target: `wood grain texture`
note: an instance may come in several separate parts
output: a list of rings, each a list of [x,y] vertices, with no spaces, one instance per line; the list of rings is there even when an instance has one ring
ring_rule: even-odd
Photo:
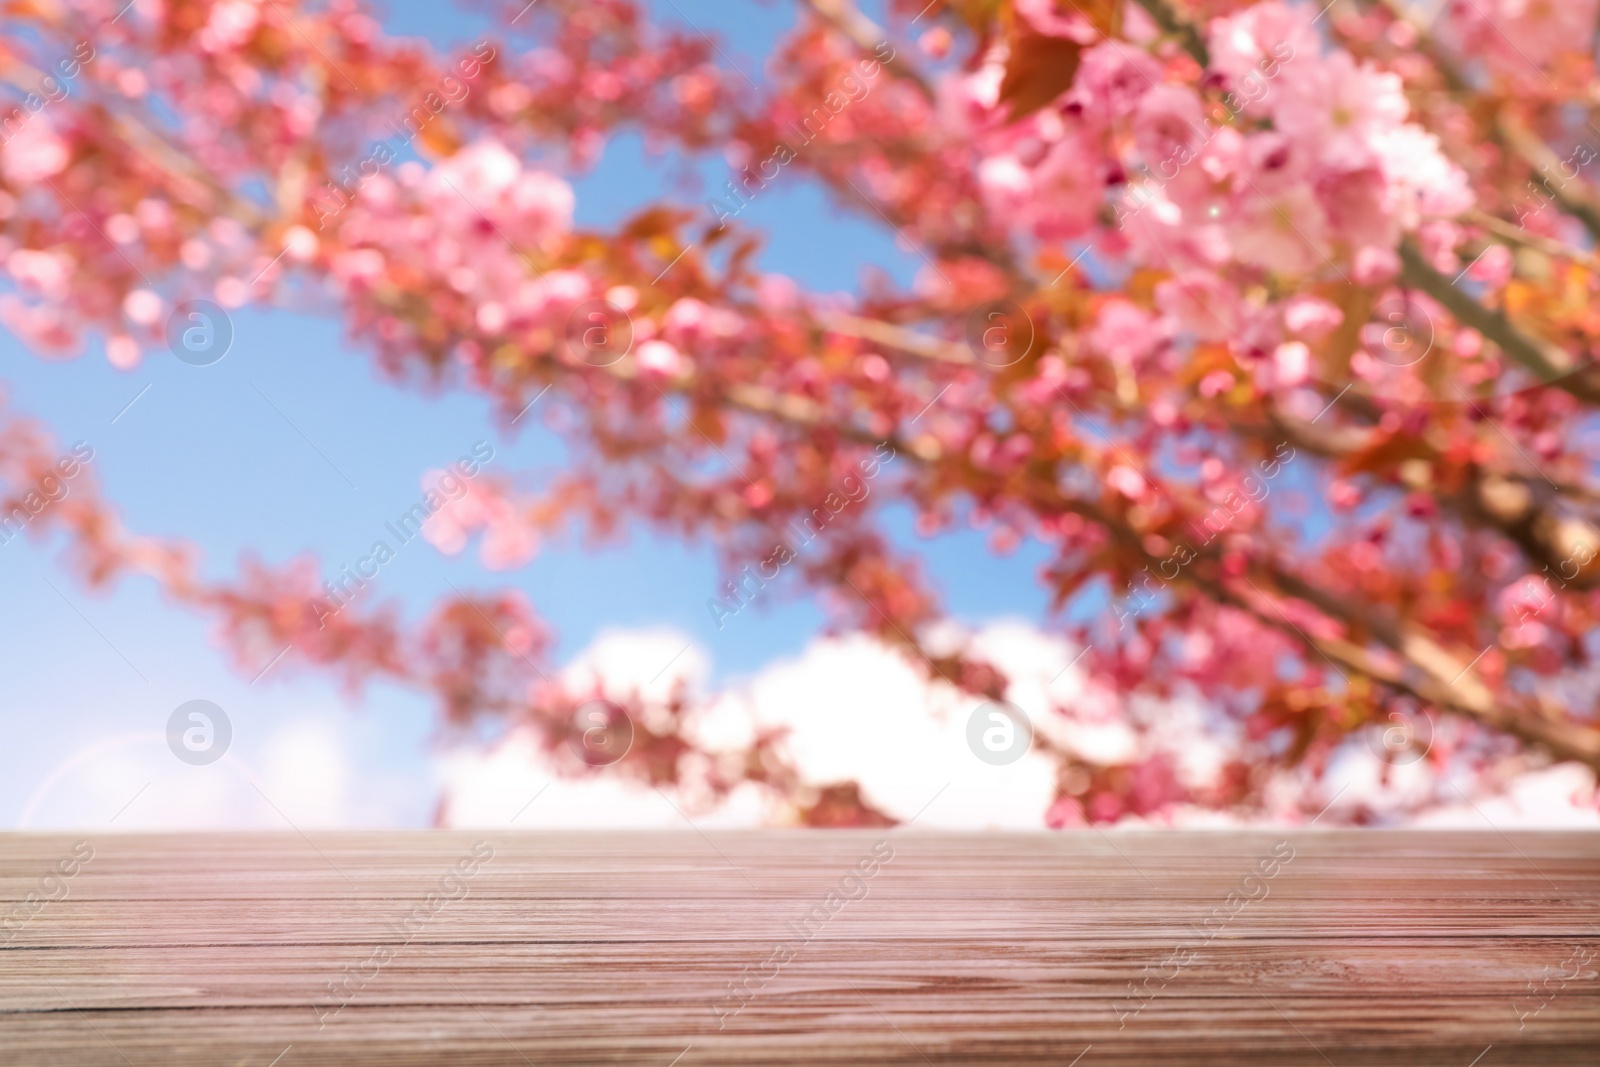
[[[1085,1067],[1140,1064],[1437,1064],[1452,1067],[1600,1063],[1600,834],[1395,832],[949,834],[900,832],[634,833],[384,833],[0,836],[0,910],[11,915],[0,938],[0,1061],[8,1065],[281,1066],[600,1064],[1046,1064]],[[722,999],[742,980],[746,1001]]]

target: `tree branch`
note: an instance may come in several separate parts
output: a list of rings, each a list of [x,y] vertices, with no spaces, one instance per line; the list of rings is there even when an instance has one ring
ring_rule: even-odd
[[[1193,24],[1177,13],[1168,0],[1136,0],[1139,4],[1152,18],[1163,31],[1176,38],[1184,49],[1203,69],[1209,67],[1209,55],[1207,47]]]
[[[1499,347],[1509,357],[1534,373],[1543,384],[1556,386],[1591,404],[1600,403],[1600,381],[1593,372],[1594,360],[1580,365],[1567,350],[1558,345],[1523,333],[1502,312],[1485,307],[1427,262],[1411,238],[1405,238],[1399,247],[1403,282],[1426,293],[1446,309],[1462,324],[1476,330]]]
[[[978,362],[965,345],[924,334],[885,321],[844,314],[822,316],[821,324],[832,332],[864,340],[922,358],[962,366],[974,365]]]
[[[875,55],[878,45],[888,40],[886,31],[865,15],[849,0],[800,0],[823,20],[848,39],[861,51]],[[936,98],[933,87],[921,73],[908,64],[898,62],[898,55],[896,61],[884,64],[892,73],[917,86],[924,97],[931,102]]]
[[[1326,659],[1388,687],[1548,750],[1555,758],[1576,761],[1600,771],[1600,730],[1548,716],[1541,708],[1509,704],[1502,698],[1497,699],[1472,673],[1468,665],[1451,679],[1446,674],[1461,664],[1424,635],[1406,632],[1399,651],[1408,665],[1422,672],[1422,678],[1410,678],[1376,660],[1368,651],[1340,638],[1313,638],[1285,618],[1273,619],[1265,610],[1248,603],[1250,598],[1216,583],[1203,583],[1214,597],[1250,613],[1265,624],[1295,639]]]
[[[1579,590],[1600,587],[1600,528],[1583,516],[1559,513],[1542,478],[1473,466],[1466,470],[1466,481],[1459,491],[1447,494],[1431,486],[1409,485],[1426,491],[1468,525],[1494,530],[1518,545],[1532,562],[1556,570],[1566,584]],[[1370,447],[1375,432],[1356,428],[1317,428],[1274,407],[1267,408],[1267,427],[1235,426],[1238,431],[1265,441],[1275,438],[1330,461],[1345,462]],[[1557,490],[1585,500],[1594,500],[1589,487],[1557,483]],[[1590,559],[1569,578],[1562,569],[1587,547]],[[1444,442],[1429,441],[1437,453],[1448,451]]]
[[[1531,249],[1556,258],[1564,258],[1600,275],[1600,258],[1587,251],[1571,247],[1560,242],[1515,225],[1480,210],[1473,209],[1461,216],[1460,220],[1483,229],[1507,244]]]
[[[1359,0],[1363,7],[1381,6],[1394,18],[1409,25],[1417,35],[1416,49],[1432,62],[1450,91],[1460,93],[1474,91],[1471,83],[1431,34],[1430,26],[1405,7],[1399,0]],[[1518,123],[1503,109],[1497,108],[1489,127],[1489,136],[1535,172],[1559,165],[1559,160],[1544,142]],[[1559,208],[1582,223],[1593,239],[1600,242],[1600,205],[1585,189],[1571,189],[1573,182],[1550,190],[1552,198]]]

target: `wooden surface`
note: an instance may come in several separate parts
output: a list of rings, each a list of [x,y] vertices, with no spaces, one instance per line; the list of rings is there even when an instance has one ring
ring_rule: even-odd
[[[5,1064],[278,1067],[437,1064],[977,1064],[1438,1064],[1453,1067],[1600,1063],[1600,835],[1358,832],[959,835],[914,831],[637,834],[0,835],[0,894],[13,918],[0,937],[0,1061]],[[829,898],[881,840],[894,856]],[[714,1001],[743,978],[748,1002]],[[483,843],[493,855],[450,882]],[[1147,999],[1134,999],[1128,985],[1149,978]],[[59,897],[28,912],[27,895]]]

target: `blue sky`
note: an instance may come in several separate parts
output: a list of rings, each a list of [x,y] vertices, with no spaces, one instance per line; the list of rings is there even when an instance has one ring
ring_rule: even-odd
[[[497,436],[482,398],[461,393],[430,396],[380,380],[366,352],[346,342],[336,321],[288,311],[249,309],[235,315],[233,350],[218,364],[197,368],[157,352],[131,374],[112,370],[97,347],[74,361],[42,361],[8,334],[0,335],[0,361],[10,409],[47,421],[63,446],[82,439],[94,448],[94,474],[132,531],[195,542],[212,577],[230,576],[247,553],[276,564],[312,552],[330,573],[364,553],[387,521],[419,499],[419,477],[487,439],[496,447],[494,469],[518,472],[533,490],[562,462],[562,442],[528,418],[511,439]],[[322,676],[283,664],[258,682],[231,670],[203,620],[164,602],[151,582],[135,577],[106,595],[89,592],[59,566],[57,541],[42,545],[20,538],[0,547],[0,600],[22,609],[0,613],[0,825],[49,823],[74,810],[51,776],[92,742],[161,733],[173,708],[196,697],[215,701],[233,720],[235,752],[246,762],[258,757],[275,727],[286,721],[327,720],[347,737],[360,775],[388,783],[381,819],[403,825],[426,824],[435,798],[427,768],[434,723],[430,702],[413,693],[378,687],[357,705]],[[771,596],[718,633],[704,603],[717,586],[710,546],[667,542],[635,530],[623,544],[595,552],[573,543],[546,546],[529,567],[509,575],[483,571],[473,550],[448,558],[418,541],[382,570],[367,596],[397,600],[413,618],[453,588],[521,587],[559,634],[557,659],[569,658],[605,627],[673,627],[703,644],[719,682],[801,651],[823,618],[809,600]],[[882,230],[839,213],[821,192],[792,171],[751,206],[741,220],[770,234],[762,265],[819,290],[850,290],[870,264],[907,283],[921,262]],[[918,545],[955,614],[972,622],[1008,615],[1040,616],[1045,600],[1034,578],[1043,553],[1033,545],[1006,559],[988,553],[981,533],[966,532]],[[657,15],[717,35],[734,63],[759,80],[761,58],[794,15],[788,1],[662,0]],[[607,226],[667,188],[664,161],[647,158],[637,137],[614,140],[597,170],[577,181],[579,225]],[[476,38],[487,24],[479,15],[421,3],[390,6],[385,29],[458,47]],[[892,512],[890,525],[909,541],[909,516]],[[698,165],[709,179],[726,167],[711,158]]]

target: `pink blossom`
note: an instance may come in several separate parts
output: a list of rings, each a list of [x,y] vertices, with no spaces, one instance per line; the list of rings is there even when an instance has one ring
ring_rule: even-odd
[[[665,377],[672,377],[679,373],[683,366],[683,361],[678,349],[668,342],[660,340],[649,340],[640,345],[635,356],[636,363],[642,373],[653,374]]]
[[[605,301],[622,312],[630,312],[639,305],[639,292],[636,287],[625,285],[619,285],[608,289],[604,295]]]
[[[702,301],[692,297],[688,297],[677,300],[669,309],[661,322],[665,334],[674,334],[680,338],[698,336],[704,333],[711,316],[711,308]]]
[[[763,309],[769,312],[782,312],[791,310],[798,305],[799,288],[793,280],[781,275],[763,274],[757,283],[756,292],[757,301]]]
[[[179,251],[180,260],[186,268],[195,271],[204,270],[212,260],[212,252],[210,246],[204,241],[194,237],[183,242]]]
[[[334,259],[332,267],[335,276],[346,281],[362,284],[371,284],[381,277],[385,266],[384,256],[378,250],[368,248],[341,254]]]
[[[218,303],[225,308],[241,308],[249,299],[249,284],[242,279],[230,275],[226,275],[218,279],[214,287],[214,294]],[[381,272],[381,259],[378,267]]]
[[[1230,87],[1239,88],[1250,75],[1277,77],[1283,66],[1316,61],[1320,48],[1320,38],[1310,23],[1311,14],[1301,5],[1292,6],[1272,0],[1246,8],[1231,17],[1212,20],[1209,34],[1209,51],[1212,68],[1226,75]]]
[[[1477,202],[1465,173],[1444,155],[1437,137],[1413,124],[1408,123],[1374,131],[1369,140],[1374,156],[1389,181],[1395,186],[1402,225],[1412,227],[1424,216],[1456,216],[1468,210]]]
[[[678,344],[690,345],[714,339],[725,339],[737,336],[744,325],[739,316],[725,308],[714,308],[700,300],[691,297],[677,300],[662,319],[663,335]]]
[[[751,508],[758,509],[767,505],[774,497],[774,492],[770,483],[763,481],[746,486],[742,494],[744,500]]]
[[[588,275],[580,271],[568,269],[550,272],[533,282],[519,288],[519,304],[535,315],[555,314],[564,315],[577,304],[592,297],[594,290],[594,282]]]
[[[149,82],[143,72],[135,69],[125,68],[117,73],[115,83],[118,91],[128,98],[136,99],[145,95],[149,87]],[[308,126],[305,132],[310,131]]]
[[[1350,510],[1360,503],[1363,495],[1359,487],[1354,483],[1345,479],[1337,479],[1331,483],[1328,492],[1328,497],[1331,504],[1338,510]]]
[[[1036,366],[1036,376],[1018,386],[1018,394],[1024,403],[1041,408],[1046,408],[1060,401],[1062,385],[1066,376],[1064,364],[1059,356],[1049,355],[1040,359]]]
[[[1212,398],[1230,390],[1235,386],[1236,380],[1232,374],[1224,370],[1216,370],[1207,374],[1199,383],[1198,390],[1203,397]]]
[[[1249,172],[1249,147],[1246,139],[1236,128],[1224,127],[1213,132],[1199,159],[1198,168],[1210,182],[1218,183],[1226,182]]]
[[[156,234],[165,234],[170,232],[174,225],[174,215],[172,206],[167,199],[159,197],[145,197],[136,204],[134,213],[141,227],[147,231]]]
[[[926,55],[934,59],[943,59],[949,52],[954,39],[948,30],[943,27],[934,27],[921,35],[917,41],[919,49]]]
[[[1185,210],[1172,200],[1168,193],[1183,184],[1184,176],[1198,176],[1200,168],[1192,167],[1180,173],[1180,180],[1153,188],[1145,187],[1138,190],[1144,205],[1123,214],[1122,220],[1132,257],[1139,261],[1159,264],[1167,269],[1182,273],[1197,269],[1213,273],[1234,257],[1227,230],[1221,221],[1209,221],[1206,216],[1186,216]]]
[[[1291,341],[1278,346],[1274,353],[1275,377],[1277,385],[1286,388],[1292,388],[1306,381],[1309,376],[1310,360],[1310,352],[1306,345],[1298,341]]]
[[[104,225],[104,231],[109,239],[116,244],[123,245],[131,244],[138,240],[140,235],[140,228],[138,223],[132,216],[125,213],[118,213],[106,218]]]
[[[1501,633],[1503,643],[1512,648],[1528,648],[1542,643],[1549,633],[1546,621],[1552,621],[1561,609],[1548,582],[1539,576],[1528,575],[1502,589],[1496,598],[1495,607],[1504,624]]]
[[[1312,191],[1302,186],[1296,186],[1270,197],[1266,195],[1243,195],[1239,221],[1233,232],[1234,248],[1239,260],[1281,273],[1305,273],[1327,264],[1322,214]]]
[[[1391,246],[1398,241],[1399,228],[1393,215],[1392,194],[1383,174],[1375,165],[1356,169],[1323,171],[1314,184],[1316,195],[1333,236],[1353,246],[1366,245]]]
[[[559,177],[538,171],[524,173],[510,192],[509,204],[527,220],[542,228],[553,232],[564,233],[570,231],[575,207],[575,196],[570,185]]]
[[[1204,129],[1202,112],[1199,100],[1191,90],[1173,85],[1158,85],[1142,98],[1135,113],[1133,124],[1135,142],[1146,165],[1154,170],[1160,178],[1169,180],[1194,156],[1196,143]]]
[[[540,171],[524,170],[521,161],[498,141],[486,140],[474,143],[438,165],[421,183],[423,198],[441,231],[455,229],[477,234],[479,242],[486,245],[494,241],[539,243],[570,230],[575,202],[571,186],[559,178]],[[504,257],[505,249],[496,249],[497,256]]]
[[[1468,269],[1468,277],[1485,284],[1494,289],[1502,288],[1511,277],[1513,263],[1510,249],[1500,244],[1490,244]]]
[[[1033,198],[1034,187],[1030,172],[1017,157],[1010,155],[996,155],[983,159],[977,169],[977,177],[989,210],[1000,217],[1007,217],[1020,210]]]
[[[119,370],[130,371],[138,367],[141,360],[141,354],[138,344],[131,338],[123,334],[115,334],[106,340],[106,353],[108,362]]]
[[[1313,154],[1306,146],[1282,133],[1273,131],[1253,135],[1244,140],[1242,164],[1235,173],[1235,187],[1240,198],[1248,200],[1251,193],[1257,199],[1301,190],[1315,169]]]
[[[1225,340],[1232,335],[1240,323],[1239,296],[1230,284],[1211,271],[1190,271],[1158,284],[1155,295],[1158,307],[1177,322],[1182,329],[1205,341]]]
[[[201,30],[197,38],[201,48],[208,52],[215,53],[237,49],[249,41],[253,35],[260,18],[258,6],[249,0],[223,0],[211,8],[210,15],[206,24]]]
[[[1534,575],[1526,575],[1520,580],[1510,583],[1500,591],[1496,599],[1496,610],[1503,620],[1516,624],[1526,618],[1538,615],[1554,603],[1553,593],[1547,581]]]
[[[160,316],[162,308],[162,302],[159,296],[150,290],[140,289],[128,292],[123,303],[123,310],[128,319],[137,324],[147,326],[154,324]]]
[[[490,335],[498,334],[505,329],[508,318],[505,307],[497,301],[489,301],[479,305],[476,314],[476,323],[479,330]]]
[[[528,525],[520,521],[503,521],[491,524],[486,532],[480,552],[480,558],[485,567],[491,570],[508,570],[520,568],[535,555],[538,545],[537,535]]]
[[[1255,358],[1268,356],[1283,340],[1282,324],[1274,309],[1258,307],[1247,302],[1242,308],[1241,325],[1231,339],[1231,346],[1235,352]]]
[[[1110,470],[1106,476],[1106,483],[1111,487],[1130,499],[1137,500],[1143,497],[1148,486],[1142,475],[1133,468],[1125,465],[1117,465]]]
[[[1133,366],[1154,351],[1165,339],[1165,333],[1158,320],[1127,300],[1113,299],[1102,308],[1094,326],[1085,337],[1090,347],[1114,362],[1126,366]]]
[[[625,85],[617,75],[608,70],[597,70],[586,73],[581,91],[599,100],[608,101],[617,100],[622,94]]]
[[[1015,0],[1015,10],[1037,33],[1070,39],[1086,45],[1093,43],[1101,38],[1101,34],[1081,12],[1069,9],[1063,12],[1055,0]]]
[[[1283,303],[1283,324],[1288,331],[1317,341],[1339,326],[1344,317],[1342,310],[1331,302],[1315,296],[1298,295]]]
[[[1460,226],[1449,220],[1437,219],[1424,222],[1416,231],[1417,242],[1425,260],[1437,270],[1454,276],[1460,269],[1461,265],[1455,251],[1465,236]]]
[[[290,258],[300,262],[307,262],[314,258],[319,246],[319,241],[315,234],[305,226],[296,225],[289,228],[284,235],[284,246]]]
[[[484,538],[479,557],[487,568],[496,570],[511,569],[523,565],[537,552],[538,540],[536,532],[522,516],[520,509],[504,496],[499,486],[479,481],[464,481],[464,493],[453,498],[446,494],[442,506],[430,516],[423,526],[424,537],[442,552],[454,555],[464,548],[471,533],[482,527]],[[438,482],[441,472],[430,472],[423,479],[423,487],[432,489]]]
[[[29,306],[13,294],[0,294],[0,321],[24,342],[44,352],[62,354],[72,351],[81,343],[77,324],[64,314],[60,305]]]
[[[1164,32],[1144,9],[1137,4],[1123,6],[1121,12],[1121,37],[1145,47],[1152,46]]]
[[[1272,95],[1272,114],[1278,130],[1290,131],[1299,142],[1315,148],[1328,164],[1350,167],[1365,161],[1374,135],[1404,124],[1410,109],[1399,76],[1379,70],[1369,62],[1358,65],[1347,52],[1337,51],[1326,57],[1292,65],[1283,73],[1281,88]]]
[[[63,170],[71,158],[67,142],[50,129],[45,120],[35,119],[11,137],[0,149],[0,169],[8,183],[18,187],[44,182]]]
[[[441,183],[442,191],[454,195],[464,195],[470,202],[480,198],[495,200],[510,188],[521,172],[521,162],[500,143],[495,141],[481,141],[465,148],[438,166],[430,177]]]
[[[1470,53],[1486,56],[1497,70],[1531,81],[1543,81],[1542,69],[1563,53],[1588,56],[1596,26],[1597,0],[1452,0],[1446,18]]]
[[[7,270],[25,291],[36,292],[52,300],[64,299],[75,270],[75,263],[65,252],[50,252],[27,249],[19,249],[11,254],[7,261]]]
[[[1094,225],[1104,201],[1104,182],[1097,158],[1089,154],[1086,146],[1072,138],[1056,144],[1033,172],[1033,202],[1025,207],[1024,213],[1035,235],[1043,240],[1068,240],[1081,235]]]
[[[1400,262],[1397,254],[1392,248],[1368,246],[1358,249],[1353,259],[1352,279],[1359,285],[1377,285],[1388,281],[1398,275],[1400,268]]]
[[[1087,821],[1079,802],[1071,796],[1060,796],[1053,802],[1045,815],[1045,824],[1052,829],[1061,829],[1085,826]]]
[[[1082,105],[1084,115],[1105,123],[1129,116],[1145,94],[1162,81],[1162,67],[1149,55],[1114,41],[1107,41],[1083,51],[1070,95],[1071,100]]]
[[[992,51],[972,74],[950,78],[939,82],[937,108],[941,123],[950,134],[957,137],[969,137],[988,127],[993,120],[1005,71],[1003,56]]]
[[[1013,219],[1042,240],[1068,240],[1087,232],[1095,223],[1104,198],[1104,183],[1100,176],[1098,155],[1086,144],[1074,137],[1054,145],[1036,167],[1028,168],[1014,155],[998,155],[985,160],[979,167],[978,177],[988,209],[1000,218]]]

